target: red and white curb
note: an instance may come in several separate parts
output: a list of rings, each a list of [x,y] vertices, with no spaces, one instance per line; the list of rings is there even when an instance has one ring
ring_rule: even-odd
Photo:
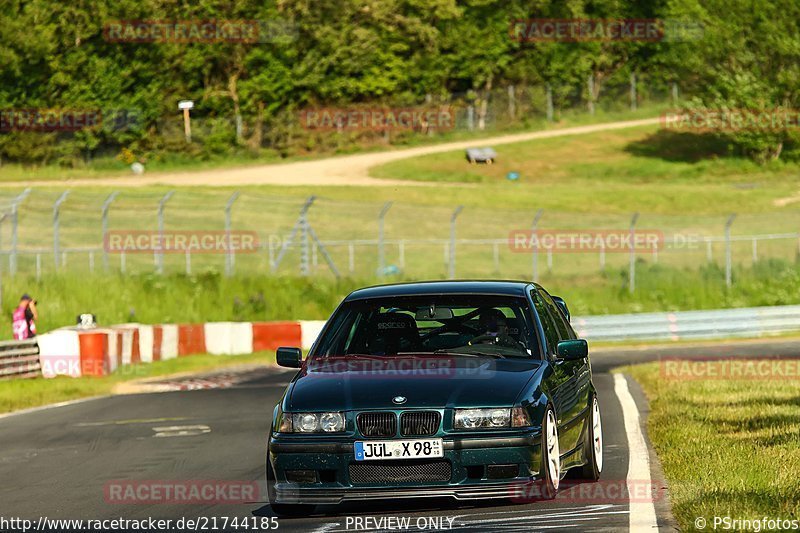
[[[308,349],[312,346],[325,322],[321,321],[279,321],[275,322],[216,322],[201,324],[165,324],[157,325],[125,324],[106,328],[84,329],[73,327],[59,329],[37,336],[43,377],[66,375],[75,377],[106,375],[125,365],[147,363],[206,353],[216,355],[238,355],[276,349],[281,346],[294,346]]]

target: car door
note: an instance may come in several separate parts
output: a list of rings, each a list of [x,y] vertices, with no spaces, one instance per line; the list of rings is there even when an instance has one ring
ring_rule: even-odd
[[[556,348],[560,338],[556,324],[542,297],[536,290],[531,290],[531,297],[537,314],[544,329],[546,357],[553,369],[553,375],[549,380],[552,386],[549,392],[556,413],[559,430],[559,445],[562,452],[567,452],[573,449],[576,444],[576,438],[569,425],[575,415],[578,397],[574,370],[575,362],[559,360],[556,355]]]
[[[564,416],[563,427],[561,428],[564,433],[564,440],[569,444],[571,449],[579,445],[581,436],[582,423],[588,413],[588,407],[591,384],[589,362],[588,358],[578,361],[565,361],[561,363],[567,373],[572,375],[567,378],[568,385],[563,392],[569,395],[569,400],[564,402],[569,405],[568,411]],[[568,340],[577,338],[574,331],[569,324],[562,310],[545,290],[539,288],[539,293],[554,323],[560,340]]]

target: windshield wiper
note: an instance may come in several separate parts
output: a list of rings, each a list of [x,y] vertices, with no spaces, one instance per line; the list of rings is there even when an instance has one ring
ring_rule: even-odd
[[[488,357],[500,358],[504,358],[507,356],[500,354],[496,353],[478,352],[467,352],[451,351],[447,349],[440,349],[435,351],[434,350],[434,355],[454,355],[458,356],[479,357],[483,356]]]

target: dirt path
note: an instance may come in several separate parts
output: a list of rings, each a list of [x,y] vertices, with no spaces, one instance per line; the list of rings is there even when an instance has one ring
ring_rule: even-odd
[[[298,162],[273,164],[204,171],[160,173],[141,176],[39,181],[33,182],[3,182],[0,186],[98,186],[131,187],[163,184],[177,186],[230,186],[259,185],[312,186],[425,186],[431,183],[400,180],[375,179],[369,176],[368,169],[379,164],[406,158],[490,145],[499,145],[531,140],[615,130],[659,123],[659,118],[617,122],[507,135],[467,141],[452,142],[427,146]]]

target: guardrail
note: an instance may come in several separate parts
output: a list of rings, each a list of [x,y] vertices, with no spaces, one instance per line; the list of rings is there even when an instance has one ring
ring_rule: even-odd
[[[662,313],[642,313],[599,316],[573,317],[572,324],[580,337],[596,341],[659,340],[710,339],[745,337],[758,337],[800,331],[800,305],[787,306],[741,308],[735,309]]]
[[[38,341],[35,338],[26,340],[0,341],[0,380],[4,379],[34,377],[41,376],[41,368]]]

